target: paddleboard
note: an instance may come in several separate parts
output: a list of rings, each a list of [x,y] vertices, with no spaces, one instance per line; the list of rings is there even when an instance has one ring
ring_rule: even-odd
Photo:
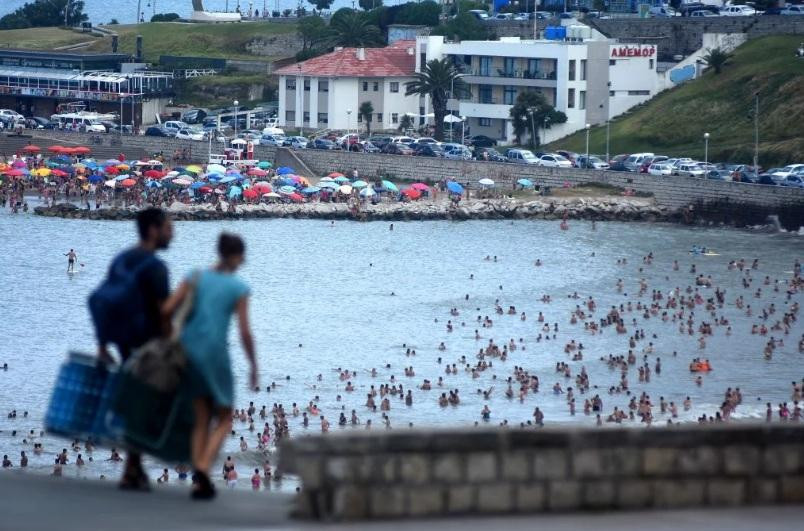
[[[703,256],[720,256],[720,254],[718,253],[712,252],[708,252],[703,254],[705,255]]]

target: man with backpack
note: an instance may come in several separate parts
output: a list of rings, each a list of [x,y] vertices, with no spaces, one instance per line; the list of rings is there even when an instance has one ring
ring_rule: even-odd
[[[154,338],[167,335],[169,331],[169,321],[163,318],[161,308],[169,293],[168,271],[165,263],[155,255],[156,251],[167,249],[173,236],[172,222],[164,210],[153,208],[139,211],[136,219],[139,235],[139,244],[121,253],[111,263],[107,277],[98,289],[90,296],[89,304],[99,344],[98,358],[107,362],[113,360],[108,349],[109,343],[116,346],[123,361],[131,355],[132,351]],[[148,478],[142,467],[140,455],[129,451],[120,487],[126,490],[149,490]]]

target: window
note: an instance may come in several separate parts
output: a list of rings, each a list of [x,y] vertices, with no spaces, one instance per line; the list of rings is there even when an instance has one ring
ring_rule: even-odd
[[[328,81],[319,81],[318,87],[318,91],[321,92],[328,92]]]
[[[612,59],[609,60],[609,65],[612,66],[616,65],[616,60]]]
[[[364,81],[362,84],[362,89],[364,92],[368,91],[368,82]]]
[[[609,92],[610,97],[614,97],[616,93],[616,92],[612,90],[612,91]]]
[[[419,108],[419,115],[420,113],[419,121],[419,125],[424,125],[425,121],[425,116],[424,118],[425,112],[425,107],[421,106]]]
[[[481,56],[479,59],[480,68],[479,66],[479,75],[484,76],[488,76],[490,71],[491,65],[491,57]]]
[[[398,93],[399,91],[399,82],[390,82],[390,86],[389,88],[391,93]]]
[[[504,86],[504,99],[503,103],[509,105],[513,105],[515,101],[517,93],[516,87],[512,86]]]
[[[570,60],[569,63],[569,67],[568,80],[571,81],[575,81],[576,75],[576,61],[574,60]]]
[[[373,82],[373,90],[374,92],[378,92],[379,88],[379,82],[375,82],[377,81]]]
[[[310,113],[306,111],[304,112],[303,113],[303,122],[308,123],[310,119]]]
[[[470,66],[472,61],[472,56],[470,55],[463,55],[463,61],[464,65]]]
[[[310,90],[310,81],[309,79],[305,79],[304,82],[304,91],[309,92]]]
[[[479,99],[479,103],[486,103],[488,104],[493,103],[492,94],[492,87],[489,85],[478,85]]]
[[[487,127],[491,126],[491,119],[489,118],[479,118],[478,121],[478,125],[482,127]]]
[[[399,117],[398,113],[392,113],[392,124],[398,124],[399,122]]]
[[[296,88],[296,83],[295,79],[290,79],[290,78],[286,80],[286,89],[289,90],[295,90]]]
[[[569,90],[568,88],[567,104],[567,108],[575,108],[575,90],[574,88],[570,88]]]
[[[583,110],[586,109],[586,91],[582,90],[580,91],[579,92],[579,109]]]
[[[328,113],[318,113],[318,123],[325,124],[329,123],[328,122]]]
[[[286,111],[286,117],[285,115],[286,122],[295,122],[295,111]]]
[[[507,58],[504,58],[504,72],[506,76],[513,76],[515,68],[514,67],[514,58],[509,57],[505,57]]]
[[[363,115],[359,113],[357,115],[357,121],[358,123],[362,123],[363,121]]]
[[[381,113],[376,113],[376,120],[378,123],[382,123],[383,119],[383,114]]]
[[[420,53],[420,68],[424,67],[425,66],[427,62],[426,55],[425,53]]]
[[[649,59],[649,69],[654,69],[654,59]]]
[[[528,59],[528,73],[529,73],[531,77],[536,77],[535,76],[539,69],[538,68],[539,60],[537,59]]]
[[[587,78],[587,60],[582,59],[580,62],[580,80],[584,82]]]
[[[645,96],[650,95],[650,91],[648,90],[629,90],[628,93],[629,96]]]

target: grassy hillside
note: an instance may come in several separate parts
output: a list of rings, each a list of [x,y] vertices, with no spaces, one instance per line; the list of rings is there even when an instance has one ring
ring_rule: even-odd
[[[0,47],[42,50],[51,50],[55,48],[99,39],[89,34],[81,33],[54,27],[47,27],[45,28],[35,28],[11,30],[4,30],[0,31]]]
[[[265,22],[255,23],[225,24],[155,23],[148,23],[137,25],[115,25],[106,27],[120,35],[120,51],[133,54],[135,50],[136,35],[142,35],[144,42],[143,48],[146,61],[153,62],[157,61],[160,55],[183,55],[201,57],[220,57],[236,59],[261,59],[248,53],[244,46],[256,37],[295,32],[297,27],[293,24],[280,24]],[[96,43],[91,49],[108,50],[109,40]]]
[[[710,132],[709,159],[751,162],[754,152],[752,109],[754,104],[753,93],[760,91],[759,149],[761,165],[766,166],[804,161],[804,60],[794,55],[802,36],[782,35],[751,40],[735,50],[732,60],[718,76],[711,69],[700,78],[665,92],[648,102],[611,122],[610,154],[647,151],[671,155],[684,155],[703,160],[704,152],[703,133]],[[552,148],[563,148],[581,152],[585,149],[585,132],[580,132],[550,144]],[[590,152],[605,153],[605,125],[593,129],[590,134]]]

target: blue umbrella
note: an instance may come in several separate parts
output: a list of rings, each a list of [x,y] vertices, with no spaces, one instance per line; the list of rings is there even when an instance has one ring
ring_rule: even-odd
[[[88,179],[90,183],[96,183],[103,182],[103,180],[104,180],[102,176],[95,174],[91,174]]]
[[[233,182],[237,180],[237,178],[233,176],[227,176],[222,178],[221,178],[219,182],[222,184],[227,184]]]
[[[277,173],[278,175],[282,175],[293,174],[294,172],[293,168],[287,167],[281,167],[277,169]]]
[[[295,181],[291,179],[284,178],[282,179],[278,179],[276,183],[280,186],[293,186],[297,183]]]
[[[321,182],[317,185],[321,188],[328,188],[335,189],[340,188],[338,184],[332,181],[323,181],[325,182]]]
[[[446,185],[449,192],[457,194],[461,194],[464,192],[464,188],[458,183],[454,181],[448,181]]]
[[[355,188],[359,189],[364,188],[368,186],[368,182],[361,180],[357,180],[352,184],[353,188]]]
[[[199,181],[198,182],[194,182],[190,187],[192,189],[198,189],[204,186],[206,186],[206,183]]]
[[[145,185],[149,188],[157,188],[161,187],[161,184],[159,182],[155,181],[150,181]],[[196,183],[190,187],[194,188]]]
[[[343,176],[339,176],[334,179],[334,182],[341,184],[350,182],[349,181],[349,179]]]
[[[279,192],[285,194],[291,194],[295,192],[295,188],[291,186],[283,186],[279,188]]]
[[[317,187],[313,186],[302,189],[302,193],[303,193],[308,195],[313,194],[320,192],[321,189]]]
[[[228,195],[229,198],[234,198],[239,196],[243,193],[241,188],[236,186],[232,186],[229,190]]]
[[[397,186],[393,183],[387,180],[382,180],[382,185],[384,189],[390,192],[398,192],[399,190]]]
[[[517,180],[517,184],[518,184],[524,187],[529,187],[533,186],[533,182],[528,179],[524,178]]]

